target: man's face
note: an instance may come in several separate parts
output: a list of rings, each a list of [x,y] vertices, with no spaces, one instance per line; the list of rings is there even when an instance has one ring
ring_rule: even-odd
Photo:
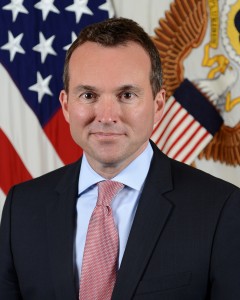
[[[124,168],[142,152],[146,148],[148,141],[153,129],[153,125],[160,120],[163,111],[165,91],[161,90],[153,100],[153,97],[150,82],[150,74],[151,66],[150,59],[143,48],[136,43],[130,42],[125,46],[109,47],[105,47],[92,42],[86,42],[74,51],[69,63],[69,92],[61,91],[60,96],[60,100],[65,118],[70,125],[71,134],[75,142],[83,149],[90,164],[94,170],[101,174],[108,173],[107,177],[111,178],[110,172],[114,176]]]

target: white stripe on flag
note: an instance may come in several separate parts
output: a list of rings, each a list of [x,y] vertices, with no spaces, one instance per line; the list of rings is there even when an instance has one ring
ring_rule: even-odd
[[[181,138],[178,137],[182,134],[179,132],[179,136],[176,136],[176,141],[173,142],[176,142],[173,148],[168,152],[168,156],[170,157],[174,157],[180,150],[184,145],[186,142],[187,144],[188,139],[190,139],[193,134],[197,129],[199,127],[199,123],[195,121],[182,136]],[[184,154],[184,158],[186,154],[186,151],[188,152],[189,149],[186,146],[184,150],[183,148]],[[191,115],[190,118],[192,118]]]
[[[189,156],[189,154],[188,152],[189,157],[185,160],[186,165],[187,164],[190,164],[196,159],[198,154],[203,150],[212,139],[213,137],[212,135],[208,133],[206,137],[203,139],[201,143],[199,143],[199,144]]]
[[[164,129],[161,140],[158,143],[159,148],[163,150],[164,150],[165,147],[164,146],[166,142],[167,142],[170,137],[170,134],[174,128],[183,118],[186,114],[186,111],[183,109],[182,109],[178,111],[178,112],[170,121]],[[188,126],[187,125],[187,122],[182,122],[185,126],[184,127]],[[166,119],[168,119],[167,117]]]
[[[0,63],[1,93],[2,103],[0,111],[0,126],[21,158],[25,166],[33,177],[36,177],[40,175],[62,166],[63,164],[49,140],[42,129],[34,113],[24,100],[18,89],[12,81],[8,73]]]
[[[162,149],[166,154],[172,150],[171,148],[176,141],[177,143],[177,141],[179,137],[183,132],[188,130],[191,126],[193,121],[192,115],[191,117],[188,113],[184,119],[184,120],[181,119],[178,126],[177,125],[173,131],[172,131],[171,132],[173,125],[169,127],[169,131],[172,133],[167,136],[165,144]],[[184,112],[184,117],[186,113],[183,109],[182,112]]]
[[[175,100],[174,97],[170,97],[167,102],[165,106],[164,113],[162,119],[155,125],[154,130],[152,135],[152,139],[155,141],[157,141],[161,136],[164,132],[169,123],[174,116],[181,107]]]
[[[0,221],[1,219],[2,211],[5,200],[5,196],[6,197],[4,193],[0,187]]]
[[[201,127],[198,131],[191,139],[181,152],[177,155],[175,159],[181,161],[183,161],[185,157],[191,153],[194,147],[198,145],[199,141],[201,141],[201,140],[206,133],[208,137],[210,135],[210,139],[211,141],[212,137],[203,127]],[[205,139],[199,144],[200,149],[201,148],[206,146],[206,145],[209,141],[209,139],[208,138],[206,142]],[[196,149],[194,151],[196,154]],[[195,153],[195,157],[196,159],[196,155]],[[198,151],[197,153],[199,153]]]

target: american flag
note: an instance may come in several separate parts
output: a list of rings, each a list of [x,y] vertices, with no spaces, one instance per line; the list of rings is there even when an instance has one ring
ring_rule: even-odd
[[[0,90],[1,96],[0,119],[0,207],[3,203],[3,200],[10,187],[14,184],[38,176],[77,159],[81,154],[81,149],[75,145],[70,136],[68,127],[63,118],[58,99],[59,92],[62,88],[62,78],[64,58],[67,50],[82,28],[89,24],[94,23],[113,16],[114,12],[110,0],[43,0],[39,1],[23,0],[1,0],[0,13]]]
[[[155,127],[152,134],[152,139],[163,152],[168,156],[174,159],[187,164],[192,164],[201,151],[204,149],[223,124],[223,120],[219,113],[209,101],[189,80],[185,79],[175,91],[173,95],[167,100],[163,117]]]

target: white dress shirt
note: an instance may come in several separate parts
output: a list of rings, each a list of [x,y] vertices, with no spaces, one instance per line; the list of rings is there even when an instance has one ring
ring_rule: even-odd
[[[152,147],[149,143],[145,150],[123,170],[116,176],[112,180],[123,183],[125,186],[117,195],[113,200],[111,205],[113,213],[114,220],[119,233],[119,260],[118,265],[120,266],[128,238],[132,224],[138,204],[138,202],[150,165],[153,153]],[[76,229],[75,246],[76,274],[76,281],[78,286],[79,284],[83,255],[87,232],[89,221],[92,213],[96,205],[98,193],[97,184],[99,181],[106,180],[94,171],[89,164],[85,155],[83,155],[79,178],[78,191],[77,212]]]

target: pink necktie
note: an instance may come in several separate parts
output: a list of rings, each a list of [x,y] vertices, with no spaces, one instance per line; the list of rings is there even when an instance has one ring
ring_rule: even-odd
[[[111,201],[124,186],[122,183],[108,180],[98,183],[98,198],[96,206],[93,212],[89,224],[84,251],[81,275],[79,299],[82,300],[110,300],[116,279],[118,256],[118,233],[114,223],[111,206]]]

